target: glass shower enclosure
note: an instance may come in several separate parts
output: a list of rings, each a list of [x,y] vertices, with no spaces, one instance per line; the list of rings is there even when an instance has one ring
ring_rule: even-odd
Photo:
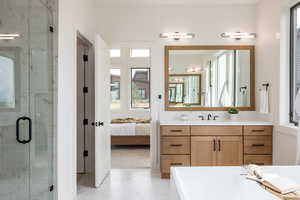
[[[0,0],[0,200],[50,200],[54,199],[53,184],[54,165],[53,158],[53,144],[55,120],[54,119],[54,76],[53,53],[53,35],[51,27],[52,21],[52,13],[47,0]]]

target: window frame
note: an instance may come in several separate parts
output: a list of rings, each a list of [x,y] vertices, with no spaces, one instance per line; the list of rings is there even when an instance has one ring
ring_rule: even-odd
[[[121,68],[110,68],[110,97],[111,99],[111,94],[112,90],[111,89],[112,85],[111,87],[112,82],[111,77],[112,77],[111,70],[119,70],[120,74],[119,89],[118,87],[119,93],[119,99],[120,97],[119,102],[120,100],[119,107],[117,108],[113,108],[111,107],[112,103],[112,98],[110,101],[110,109],[113,110],[117,110],[121,109],[122,105],[121,104],[121,77],[122,73]]]
[[[298,3],[291,7],[290,10],[290,57],[290,64],[289,71],[290,69],[289,76],[289,84],[290,88],[289,92],[289,104],[290,102],[289,109],[289,122],[297,126],[298,126],[298,122],[294,121],[294,99],[295,93],[294,95],[295,87],[294,80],[295,62],[294,63],[295,57],[295,47],[294,43],[295,29],[295,10],[299,8],[300,10],[300,2],[298,2]]]
[[[130,109],[135,110],[147,110],[151,109],[151,68],[149,67],[130,67]],[[132,96],[133,98],[132,82],[133,82],[132,78],[132,74],[133,70],[137,70],[138,69],[144,69],[148,70],[149,76],[149,106],[147,107],[133,107],[133,100]]]

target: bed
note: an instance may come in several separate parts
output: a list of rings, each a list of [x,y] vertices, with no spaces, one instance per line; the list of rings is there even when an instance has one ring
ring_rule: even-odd
[[[130,119],[132,120],[122,120],[121,122],[117,120],[112,120],[111,127],[111,144],[114,145],[150,145],[150,134],[151,130],[150,125],[150,121],[145,121],[135,120],[131,118]]]

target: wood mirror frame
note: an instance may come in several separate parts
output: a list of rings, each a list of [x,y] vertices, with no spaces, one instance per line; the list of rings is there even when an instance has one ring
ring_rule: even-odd
[[[223,46],[165,46],[165,81],[165,91],[164,89],[165,95],[164,94],[165,102],[165,111],[227,111],[229,107],[170,107],[169,98],[169,93],[168,95],[169,89],[169,55],[169,51],[174,50],[249,50],[250,52],[250,87],[251,85],[250,92],[250,106],[248,107],[238,107],[240,111],[255,111],[255,46],[251,45],[235,46],[231,46],[225,45]]]

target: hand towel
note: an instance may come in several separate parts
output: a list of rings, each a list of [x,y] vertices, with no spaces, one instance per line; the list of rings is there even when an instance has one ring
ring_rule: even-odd
[[[269,112],[269,98],[268,89],[266,88],[264,88],[260,90],[260,112],[264,114],[270,113]]]

